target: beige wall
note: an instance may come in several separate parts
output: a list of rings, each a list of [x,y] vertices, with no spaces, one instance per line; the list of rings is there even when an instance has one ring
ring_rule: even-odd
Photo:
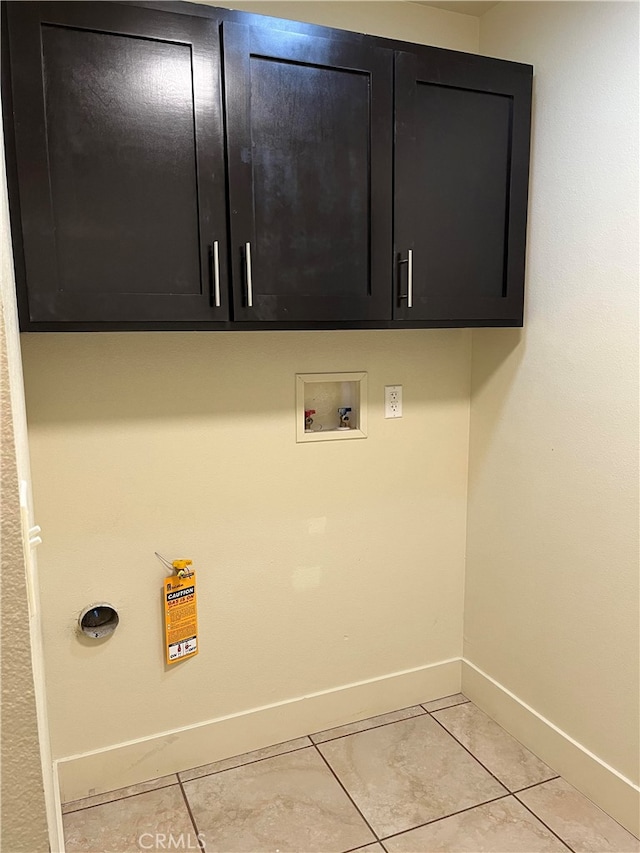
[[[469,336],[466,330],[401,332],[25,335],[23,345],[36,510],[44,541],[40,554],[46,657],[54,756],[61,757],[460,655],[461,647],[469,392]],[[366,440],[295,444],[295,372],[367,370],[369,375],[369,436]],[[191,556],[200,570],[201,654],[167,672],[163,663],[159,594],[164,570],[153,555],[156,550],[170,558]],[[81,608],[101,599],[118,606],[122,623],[107,643],[78,642],[73,625]],[[404,419],[383,419],[383,386],[394,383],[404,385]],[[81,724],[69,707],[88,708]]]
[[[51,335],[23,336],[37,519],[45,531],[40,563],[49,701],[55,758],[74,756],[140,738],[139,769],[162,741],[153,736],[237,713],[455,658],[461,653],[469,414],[470,333],[456,330],[401,332]],[[536,80],[526,329],[473,332],[473,384],[464,652],[467,658],[622,775],[637,780],[637,368],[636,165],[634,146],[637,10],[633,3],[502,3],[482,19],[482,52],[536,64]],[[246,3],[230,6],[476,52],[479,20],[406,3]],[[345,370],[369,371],[369,437],[366,441],[294,444],[294,373]],[[200,571],[201,656],[169,670],[162,663],[159,586],[163,573],[152,552],[193,557]],[[73,624],[82,605],[105,598],[120,607],[122,623],[111,640],[97,644],[77,640]],[[382,419],[383,385],[404,384],[405,416],[401,422]],[[360,706],[344,691],[343,705],[362,717],[376,709],[374,693]],[[86,761],[86,786],[101,786],[95,766],[106,766],[106,753]],[[110,781],[137,768],[122,766],[127,748],[112,754]],[[17,831],[41,833],[41,825],[21,819]],[[238,751],[248,725],[239,717]],[[304,717],[312,728],[316,705]],[[17,621],[25,607],[21,587]]]
[[[468,330],[398,332],[24,335],[23,349],[37,520],[44,530],[40,558],[47,677],[54,758],[59,758],[153,735],[214,718],[459,656],[461,652],[469,399],[469,334]],[[295,372],[360,371],[369,372],[369,436],[366,440],[295,445]],[[396,3],[287,4],[290,16],[365,30],[375,21],[375,31],[471,50],[477,49],[477,21],[455,14]],[[164,667],[159,597],[163,571],[153,554],[156,549],[168,557],[191,556],[200,571],[201,654],[168,670]],[[81,608],[100,599],[118,606],[122,623],[113,637],[102,644],[77,640],[74,623]],[[383,419],[383,386],[404,385],[404,419]],[[378,709],[371,706],[351,709],[354,716]]]
[[[528,290],[524,331],[474,331],[465,622],[465,656],[622,775],[638,782],[638,600],[638,5],[634,3],[501,3],[481,19],[481,52],[536,65],[528,263]]]
[[[0,850],[11,853],[45,853],[50,839],[55,851],[56,829],[53,813],[53,780],[47,756],[48,739],[44,707],[43,680],[40,676],[40,652],[35,595],[29,608],[27,590],[27,573],[34,567],[26,565],[23,544],[23,528],[19,491],[19,478],[28,480],[28,460],[26,456],[26,426],[22,393],[22,376],[15,304],[5,179],[3,174],[0,183],[0,520],[1,585],[2,615],[0,621],[0,700],[2,713],[0,735]],[[45,785],[51,820],[51,834],[49,838],[45,802]],[[4,161],[0,126],[0,164]],[[32,648],[35,648],[35,659],[32,664]],[[45,770],[44,775],[41,747],[44,755]],[[40,721],[38,710],[38,698],[40,702]]]
[[[299,21],[417,43],[421,43],[468,52],[478,53],[479,19],[473,16],[454,13],[409,2],[399,2],[395,0],[331,0],[327,2],[312,0],[297,2],[290,0],[231,0],[221,3],[216,0],[200,0],[211,5]]]

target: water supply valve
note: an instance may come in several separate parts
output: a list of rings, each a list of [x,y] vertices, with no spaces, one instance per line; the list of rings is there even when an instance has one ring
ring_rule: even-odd
[[[313,420],[312,415],[316,414],[316,410],[312,409],[305,409],[305,432],[312,432],[311,426],[312,428]]]
[[[350,407],[341,407],[338,409],[339,419],[339,423],[338,430],[347,430],[351,428],[349,421],[349,414],[353,409]]]

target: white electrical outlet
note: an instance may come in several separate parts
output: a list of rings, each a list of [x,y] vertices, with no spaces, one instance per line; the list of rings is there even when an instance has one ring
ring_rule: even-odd
[[[385,418],[402,418],[402,385],[390,385],[385,387]]]

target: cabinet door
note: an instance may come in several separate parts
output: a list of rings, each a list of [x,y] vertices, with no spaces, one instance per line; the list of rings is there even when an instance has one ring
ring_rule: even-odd
[[[392,52],[371,46],[350,45],[329,39],[225,23],[223,29],[229,169],[229,191],[234,311],[235,321],[341,321],[352,322],[391,318],[392,130]]]
[[[172,321],[222,320],[228,317],[226,207],[220,80],[219,29],[215,21],[111,3],[73,2],[28,2],[9,5],[9,26],[16,165],[28,309],[22,300],[22,328],[38,328],[38,323],[118,324]]]
[[[394,238],[396,294],[394,316],[399,319],[475,325],[489,324],[522,325],[531,92],[531,67],[432,49],[420,54],[396,53],[395,233]]]

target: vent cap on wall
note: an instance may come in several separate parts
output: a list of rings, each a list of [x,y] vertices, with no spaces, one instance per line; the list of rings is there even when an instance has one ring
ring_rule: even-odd
[[[92,639],[99,639],[107,636],[113,632],[119,623],[119,616],[115,608],[111,605],[107,603],[97,603],[85,608],[80,614],[78,621],[81,632]]]

